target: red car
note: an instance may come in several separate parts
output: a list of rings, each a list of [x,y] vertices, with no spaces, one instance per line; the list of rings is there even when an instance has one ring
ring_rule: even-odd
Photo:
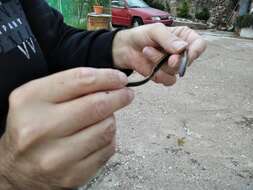
[[[157,23],[158,22],[163,23],[168,26],[172,25],[173,21],[171,15],[167,12],[152,8],[148,5],[142,0],[112,0],[112,23],[113,25],[130,27],[134,26],[139,26],[145,24]]]

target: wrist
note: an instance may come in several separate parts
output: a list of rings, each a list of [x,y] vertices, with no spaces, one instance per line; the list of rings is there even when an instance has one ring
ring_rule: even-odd
[[[113,42],[112,54],[113,56],[114,67],[117,69],[132,69],[128,63],[128,52],[127,54],[129,41],[130,40],[127,36],[129,35],[129,30],[121,30],[123,31],[119,31],[115,36]],[[127,38],[128,40],[128,41],[126,40]]]

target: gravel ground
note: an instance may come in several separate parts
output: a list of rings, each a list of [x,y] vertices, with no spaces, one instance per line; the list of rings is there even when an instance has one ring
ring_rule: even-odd
[[[187,190],[253,190],[253,41],[241,39],[232,38],[230,34],[223,33],[202,32],[209,45],[206,54],[198,60],[194,66],[189,69],[185,78],[179,80],[175,86],[168,88],[157,85],[151,82],[143,87],[136,88],[136,98],[132,105],[117,114],[118,124],[118,139],[119,149],[117,153],[95,179],[84,189],[89,190]]]

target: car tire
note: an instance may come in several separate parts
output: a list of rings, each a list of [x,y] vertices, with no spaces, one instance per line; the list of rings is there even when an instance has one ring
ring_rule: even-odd
[[[140,26],[144,24],[142,20],[143,19],[136,17],[138,18],[134,18],[132,23],[132,27],[136,27]]]

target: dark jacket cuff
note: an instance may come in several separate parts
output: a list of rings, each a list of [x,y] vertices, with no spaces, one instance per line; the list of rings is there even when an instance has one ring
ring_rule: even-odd
[[[117,30],[105,32],[99,35],[96,39],[92,45],[90,53],[90,62],[93,63],[99,63],[99,68],[111,68],[118,69],[114,67],[112,51],[113,46],[113,42],[115,35],[122,29],[117,29]],[[132,75],[133,70],[127,69],[120,69],[120,71],[124,72],[128,77],[131,73]]]

